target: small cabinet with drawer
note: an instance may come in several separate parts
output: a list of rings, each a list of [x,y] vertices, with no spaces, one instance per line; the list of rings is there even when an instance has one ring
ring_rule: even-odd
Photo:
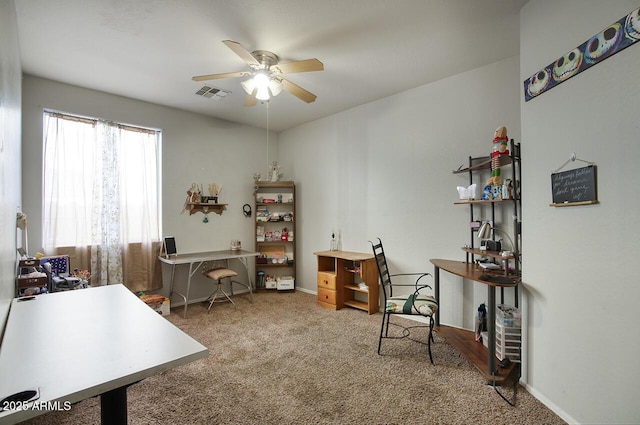
[[[335,310],[348,306],[366,311],[370,314],[377,313],[379,306],[378,274],[373,254],[368,254],[344,251],[324,251],[314,253],[317,257],[317,302],[322,307]]]
[[[336,283],[335,260],[329,264],[318,264],[317,281],[317,297],[319,305],[328,308],[336,310],[338,309],[338,299],[336,289]]]

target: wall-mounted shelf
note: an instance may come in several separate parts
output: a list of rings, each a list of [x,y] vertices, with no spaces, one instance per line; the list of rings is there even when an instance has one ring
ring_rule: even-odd
[[[478,157],[470,159],[470,164],[468,167],[462,168],[462,166],[457,169],[452,171],[453,174],[457,174],[464,173],[481,170],[491,169],[491,164],[492,160],[490,156],[484,157]],[[511,156],[508,154],[502,154],[498,156],[499,160],[500,167],[511,164],[512,160]]]
[[[465,247],[462,247],[462,250],[468,253],[474,254],[475,255],[493,258],[504,260],[512,260],[516,258],[513,254],[509,255],[502,255],[500,251],[493,251],[487,250],[473,249]]]
[[[464,200],[456,201],[455,200],[454,205],[470,204],[486,204],[504,202],[517,200],[513,198],[503,198],[503,199],[475,200]]]
[[[226,208],[227,204],[221,204],[217,203],[213,204],[205,203],[188,203],[189,210],[189,214],[191,215],[197,212],[201,212],[207,215],[211,212],[215,212],[220,216],[225,208]]]

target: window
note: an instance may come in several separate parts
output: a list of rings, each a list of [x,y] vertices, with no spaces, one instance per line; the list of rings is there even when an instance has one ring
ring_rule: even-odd
[[[96,269],[105,268],[103,283],[122,283],[122,270],[119,275],[110,269],[114,265],[122,269],[123,253],[133,244],[141,244],[151,249],[151,243],[160,241],[160,163],[161,131],[110,122],[102,120],[45,111],[43,135],[44,142],[43,169],[43,244],[46,251],[50,252],[62,247],[84,247],[91,251],[92,276],[96,276]]]

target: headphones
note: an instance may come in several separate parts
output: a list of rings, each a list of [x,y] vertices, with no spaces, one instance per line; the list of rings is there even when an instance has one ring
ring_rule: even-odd
[[[251,217],[252,213],[252,210],[250,205],[248,204],[244,204],[243,207],[243,213],[245,217]]]

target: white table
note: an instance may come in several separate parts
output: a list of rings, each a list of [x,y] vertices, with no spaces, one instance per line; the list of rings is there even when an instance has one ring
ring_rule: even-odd
[[[40,397],[21,410],[0,410],[0,424],[13,424],[44,413],[48,410],[73,409],[72,404],[101,394],[101,415],[103,424],[127,424],[126,390],[128,386],[141,380],[207,356],[209,350],[147,306],[123,285],[106,286],[13,299],[0,352],[0,399],[30,389],[38,389]]]
[[[226,261],[236,259],[240,261],[244,266],[247,272],[247,276],[249,283],[249,290],[251,295],[253,284],[247,261],[247,258],[259,256],[258,252],[242,250],[222,250],[216,251],[178,254],[170,255],[168,258],[163,256],[158,257],[161,262],[171,265],[172,267],[170,287],[170,297],[172,297],[174,292],[174,286],[175,266],[183,264],[189,264],[189,269],[187,281],[186,294],[176,293],[184,299],[184,319],[186,316],[191,282],[191,278],[204,263],[216,261]]]

